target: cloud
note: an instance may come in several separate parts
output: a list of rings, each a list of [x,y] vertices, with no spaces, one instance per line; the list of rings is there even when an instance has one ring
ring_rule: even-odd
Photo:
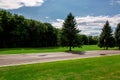
[[[49,19],[48,15],[47,17],[46,15],[45,19]]]
[[[120,0],[116,0],[116,3],[120,4]]]
[[[46,0],[0,0],[0,8],[3,9],[17,9],[24,6],[30,7],[35,6],[41,6],[44,2]]]
[[[55,20],[57,21],[51,23],[54,27],[58,28],[62,28],[62,27],[64,20],[60,19]]]
[[[110,3],[110,5],[119,4],[120,4],[120,0],[111,0]]]
[[[83,30],[81,32],[81,34],[92,35],[99,35],[100,34],[102,29],[104,25],[107,20],[109,21],[112,28],[112,29],[116,29],[115,28],[120,21],[120,14],[116,15],[115,15],[111,17],[109,16],[89,16],[81,17],[79,16],[75,17],[77,23],[77,27],[79,30]],[[53,23],[51,24],[57,28],[61,28],[64,21],[65,20],[59,19],[58,18],[55,22],[51,22]]]

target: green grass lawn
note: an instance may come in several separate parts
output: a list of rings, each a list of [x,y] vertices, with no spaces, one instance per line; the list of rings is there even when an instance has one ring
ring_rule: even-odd
[[[33,53],[37,53],[50,52],[63,52],[68,50],[68,48],[64,47],[55,47],[51,48],[4,48],[0,49],[0,54],[22,54]],[[103,50],[103,48],[100,48],[96,45],[88,45],[90,46],[86,45],[81,48],[76,48],[78,47],[74,48],[71,48],[75,51],[82,51],[95,50]],[[109,48],[112,49],[117,49],[115,48]]]
[[[45,63],[35,64],[23,65],[19,66],[5,67],[0,67],[0,80],[120,80],[120,55],[115,55],[117,56],[101,57],[97,58],[79,59],[75,60],[61,61]]]

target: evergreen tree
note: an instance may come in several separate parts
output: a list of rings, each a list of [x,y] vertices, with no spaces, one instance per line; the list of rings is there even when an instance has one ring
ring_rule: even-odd
[[[116,31],[115,29],[115,34],[116,44],[119,48],[120,51],[120,22],[117,26]]]
[[[75,42],[78,41],[76,39],[78,38],[77,35],[79,32],[79,31],[76,26],[76,22],[74,16],[73,17],[72,13],[69,13],[63,24],[62,32],[61,39],[62,45],[65,46],[69,47],[69,51],[71,51],[71,48],[76,46],[80,46],[77,44],[77,45],[75,44],[79,42]]]
[[[110,26],[108,21],[106,21],[106,23],[103,28],[99,39],[99,43],[98,46],[102,48],[103,46],[107,51],[109,47],[114,47],[115,41],[115,39],[113,38],[111,26]]]

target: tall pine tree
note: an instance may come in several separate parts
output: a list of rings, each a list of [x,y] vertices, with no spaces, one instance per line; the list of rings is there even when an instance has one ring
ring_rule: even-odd
[[[119,48],[120,51],[120,22],[117,26],[116,31],[115,29],[115,34],[116,44]]]
[[[63,46],[65,46],[69,47],[69,51],[71,51],[71,48],[77,46],[79,46],[80,42],[78,45],[78,41],[77,38],[78,40],[78,35],[79,31],[76,26],[76,21],[73,15],[71,14],[73,13],[69,13],[63,24],[62,32],[61,37],[61,42]],[[77,44],[77,45],[76,46],[76,44]]]
[[[114,47],[115,41],[115,39],[113,37],[111,26],[110,26],[108,21],[107,20],[103,28],[99,39],[99,43],[98,46],[102,48],[103,46],[107,51],[109,47]]]

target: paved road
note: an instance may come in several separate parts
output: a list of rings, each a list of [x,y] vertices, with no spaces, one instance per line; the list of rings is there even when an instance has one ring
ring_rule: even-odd
[[[21,54],[5,55],[0,55],[0,67],[5,66],[11,66],[25,64],[41,63],[45,62],[49,62],[63,60],[77,59],[82,58],[96,57],[105,56],[116,55],[120,55],[120,51],[116,50],[112,50],[106,51],[107,50],[102,50],[100,51],[90,51],[75,53],[60,52],[52,53],[45,53],[29,54]]]

